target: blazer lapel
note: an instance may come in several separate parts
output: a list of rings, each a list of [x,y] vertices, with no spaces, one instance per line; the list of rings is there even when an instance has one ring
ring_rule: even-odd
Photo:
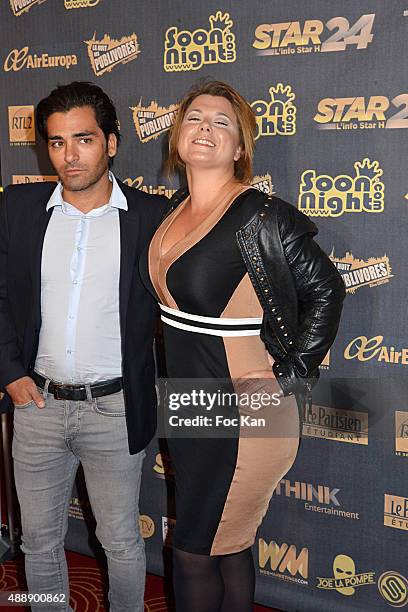
[[[32,285],[32,292],[35,317],[39,322],[41,318],[41,265],[43,244],[46,230],[53,211],[53,209],[47,211],[46,207],[49,197],[45,198],[41,198],[42,202],[32,206],[33,214],[31,221],[31,226],[28,255],[30,264],[30,273]],[[53,188],[50,192],[50,196],[53,190]]]
[[[121,247],[120,266],[119,303],[121,332],[123,345],[125,337],[127,309],[133,274],[136,265],[135,260],[137,250],[139,227],[139,219],[137,213],[132,210],[128,198],[128,203],[129,207],[128,211],[119,209],[120,231],[120,243]]]

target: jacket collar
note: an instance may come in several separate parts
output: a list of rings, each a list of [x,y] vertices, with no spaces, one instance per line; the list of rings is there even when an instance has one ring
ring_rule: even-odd
[[[119,186],[118,182],[112,172],[109,172],[109,179],[112,184],[112,192],[109,201],[106,206],[117,208],[123,210],[128,210],[127,198]],[[46,206],[47,211],[56,206],[60,206],[64,211],[69,213],[69,209],[75,209],[75,207],[65,202],[62,197],[63,187],[62,183],[58,182]]]

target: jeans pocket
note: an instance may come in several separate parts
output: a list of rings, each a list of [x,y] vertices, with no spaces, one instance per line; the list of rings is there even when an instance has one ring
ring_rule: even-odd
[[[109,417],[125,417],[125,408],[123,390],[119,391],[119,392],[112,394],[96,398],[93,399],[94,407],[95,411],[99,414]]]
[[[24,404],[14,404],[14,408],[17,409],[25,409],[31,406],[31,405],[35,404],[34,400],[30,400],[30,401]]]

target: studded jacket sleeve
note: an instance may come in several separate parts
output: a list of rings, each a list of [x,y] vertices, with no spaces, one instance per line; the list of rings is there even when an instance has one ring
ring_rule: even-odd
[[[261,336],[269,352],[274,358],[273,370],[285,395],[307,393],[318,377],[318,368],[334,340],[338,329],[345,289],[342,278],[330,260],[312,238],[317,232],[316,226],[294,207],[277,198],[267,198],[263,197],[264,204],[248,224],[237,233],[238,242],[253,284],[264,310],[264,316]]]

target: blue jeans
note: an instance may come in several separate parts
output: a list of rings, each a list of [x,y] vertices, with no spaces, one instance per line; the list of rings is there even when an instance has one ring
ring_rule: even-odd
[[[40,410],[33,402],[15,409],[13,451],[15,479],[22,517],[22,548],[25,554],[26,576],[29,589],[31,593],[65,593],[67,602],[63,605],[35,606],[36,611],[43,610],[47,612],[70,610],[68,577],[64,546],[72,487],[79,463],[83,468],[89,497],[97,525],[96,534],[105,551],[108,563],[110,612],[142,612],[144,608],[145,562],[144,542],[139,531],[139,513],[138,504],[142,464],[145,452],[129,455],[123,391],[111,395],[84,401],[55,400],[52,395],[44,393],[46,407]]]

